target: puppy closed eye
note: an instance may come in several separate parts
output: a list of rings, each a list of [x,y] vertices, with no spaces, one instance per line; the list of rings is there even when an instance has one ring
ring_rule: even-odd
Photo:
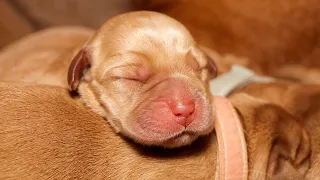
[[[129,66],[114,68],[111,72],[111,78],[115,79],[116,80],[121,80],[137,82],[142,83],[146,82],[150,77],[150,72],[147,68],[139,66],[133,65],[127,65]]]

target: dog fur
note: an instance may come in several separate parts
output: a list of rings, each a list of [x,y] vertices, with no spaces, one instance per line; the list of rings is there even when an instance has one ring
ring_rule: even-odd
[[[93,35],[94,31],[88,28],[69,26],[64,27],[56,27],[43,30],[33,34],[31,34],[7,46],[0,51],[0,77],[1,81],[35,83],[62,86],[67,87],[66,76],[67,78],[68,67],[73,56],[77,53],[79,48]]]
[[[302,102],[308,101],[310,97],[316,96],[317,86],[309,86],[316,90],[309,92],[301,91],[303,85],[294,85],[294,87],[300,87],[293,93],[287,92],[280,88],[275,90],[271,88],[273,93],[287,93],[292,96],[287,96],[288,101],[293,98],[299,97],[299,100],[284,105],[278,102],[273,102],[272,97],[265,97],[258,93],[263,90],[269,92],[269,88],[262,85],[249,85],[254,89],[258,89],[262,86],[261,90],[254,93],[249,91],[255,96],[262,96],[254,98],[245,94],[234,94],[230,99],[236,107],[244,125],[248,146],[249,158],[250,178],[255,179],[262,179],[266,178],[275,179],[301,179],[307,177],[314,178],[318,171],[317,146],[312,146],[312,154],[309,156],[311,150],[308,138],[308,134],[305,132],[304,127],[312,132],[318,131],[315,127],[317,119],[317,113],[313,112],[310,119],[304,114],[309,114],[308,109],[296,110],[300,113],[298,113],[289,108],[296,107]],[[36,144],[26,144],[27,149],[20,148],[20,145],[13,151],[14,155],[7,157],[1,157],[4,163],[13,162],[4,168],[4,177],[31,173],[30,179],[46,177],[61,177],[59,176],[81,178],[81,176],[90,178],[93,177],[98,179],[111,177],[116,179],[129,178],[129,174],[133,172],[132,178],[143,178],[142,173],[148,173],[146,178],[155,179],[172,177],[172,179],[182,178],[197,179],[207,179],[214,178],[214,171],[212,168],[216,161],[215,153],[212,152],[217,150],[216,145],[210,145],[211,148],[204,148],[205,152],[198,152],[200,155],[193,159],[188,156],[184,156],[189,153],[181,152],[183,156],[177,156],[172,159],[166,157],[164,161],[172,165],[162,164],[161,158],[152,156],[152,158],[141,153],[142,149],[134,153],[128,147],[126,143],[133,144],[122,139],[115,139],[119,142],[125,142],[123,147],[117,147],[122,150],[109,150],[106,152],[116,152],[120,155],[111,160],[109,158],[113,155],[105,154],[94,146],[112,145],[111,141],[104,144],[92,144],[91,139],[84,143],[78,139],[74,141],[66,141],[67,148],[61,144],[57,144],[58,150],[55,149],[52,151],[63,156],[54,163],[61,165],[62,168],[55,166],[62,174],[56,174],[44,170],[46,160],[57,159],[54,157],[46,154],[36,148]],[[61,89],[55,90],[55,88],[43,86],[39,87],[24,85],[13,85],[3,84],[2,91],[7,99],[3,100],[3,107],[7,107],[3,112],[6,122],[12,119],[16,119],[20,122],[21,117],[37,117],[35,121],[40,121],[39,127],[44,126],[42,117],[48,117],[44,114],[48,114],[54,117],[56,113],[63,116],[61,119],[70,119],[81,114],[88,114],[87,110],[82,111],[78,111],[74,114],[70,112],[72,108],[62,106],[58,108],[58,104],[76,103],[71,100],[66,91],[57,97],[56,93],[61,93]],[[27,136],[23,134],[11,137],[16,141],[31,142],[34,137],[36,142],[40,141],[42,137],[54,138],[65,137],[73,138],[72,134],[79,134],[80,137],[86,137],[81,133],[94,131],[97,128],[90,125],[89,130],[83,126],[75,127],[78,131],[64,134],[65,129],[54,128],[40,136]],[[18,166],[22,163],[18,160],[29,158],[23,157],[25,152],[33,152],[44,158],[40,166],[36,165],[39,161],[31,158],[31,161],[26,161],[27,165],[25,165],[39,170],[32,171]],[[82,166],[77,166],[77,168],[70,169],[66,162],[71,159],[81,159],[85,161],[74,161],[79,164],[84,163],[93,165],[84,170]],[[76,144],[85,144],[85,149],[93,150],[98,150],[96,159],[77,147],[73,146],[73,142],[79,142]],[[172,152],[178,152],[187,150],[193,152],[199,144],[197,142],[193,145]],[[13,108],[13,102],[26,102],[19,108],[24,109],[33,110],[28,112]],[[56,103],[48,103],[54,100],[42,97],[42,95],[48,97],[52,96],[56,98],[60,98],[65,102]],[[5,140],[2,146],[7,155],[11,146],[9,141]],[[78,119],[71,122],[69,120],[64,128],[73,129],[74,123],[79,124]],[[118,165],[126,161],[129,153],[132,158],[128,160],[132,166],[127,165]],[[53,119],[53,124],[59,124],[61,120],[56,117],[53,118],[49,117],[47,119]],[[311,101],[309,106],[312,110],[317,108],[317,104]],[[311,134],[311,144],[317,143],[318,139]],[[40,104],[41,101],[48,102],[41,104],[50,110],[45,111],[44,108],[39,108]],[[96,164],[100,159],[107,160],[100,166]],[[11,135],[10,131],[4,131],[5,139]],[[112,165],[117,165],[120,167],[112,166],[102,166],[108,164],[105,162],[112,162]],[[13,97],[19,98],[15,101],[9,102],[8,98],[13,99]],[[158,172],[161,167],[167,167],[165,171]],[[110,133],[102,138],[111,139]],[[207,138],[214,139],[214,134],[209,137],[201,138],[202,140]],[[84,119],[79,116],[79,120],[90,119],[87,115]],[[3,129],[9,129],[13,127],[9,124]],[[99,133],[91,133],[89,139],[94,134],[100,137]],[[124,173],[119,173],[117,169],[124,169]],[[293,87],[290,83],[282,87]],[[53,135],[59,133],[57,137],[50,136],[51,131]],[[8,159],[14,156],[22,159]],[[20,112],[16,117],[12,112]],[[9,89],[12,89],[12,95],[8,94]],[[169,176],[169,172],[175,174],[176,176]],[[41,111],[43,110],[43,114],[35,115]],[[147,167],[138,169],[139,165]],[[175,169],[176,167],[181,165],[181,169]],[[124,149],[124,154],[118,153]],[[26,137],[26,141],[19,137]],[[101,133],[110,132],[103,130]],[[101,127],[109,127],[107,124]],[[197,141],[201,144],[205,141]],[[40,146],[46,150],[46,146]],[[33,147],[35,151],[28,149]],[[106,167],[108,171],[101,169]],[[204,174],[198,174],[200,170]],[[20,132],[14,129],[13,132]],[[191,169],[185,168],[187,165]],[[115,171],[110,171],[111,167]],[[27,89],[31,91],[22,91]],[[139,147],[137,144],[133,147]],[[279,87],[278,83],[275,87]],[[51,109],[55,109],[59,112],[55,111]],[[164,154],[162,150],[160,154]]]
[[[77,33],[70,37],[69,45],[61,43],[63,50],[50,46],[54,54],[48,54],[47,49],[36,48],[40,51],[36,56],[44,58],[44,62],[33,67],[29,66],[35,62],[27,58],[19,59],[4,65],[3,69],[0,73],[1,80],[10,81],[19,81],[42,84],[59,85],[66,88],[67,76],[70,89],[79,93],[82,101],[95,112],[107,119],[115,131],[133,139],[141,144],[162,146],[170,148],[187,145],[191,143],[197,138],[212,132],[214,125],[214,121],[211,111],[211,97],[208,87],[208,81],[216,76],[216,66],[203,52],[183,25],[168,16],[154,12],[141,11],[123,14],[110,19],[89,39],[84,42],[84,38],[92,33],[87,31],[83,34]],[[37,35],[49,37],[48,41],[52,41],[54,33],[59,34],[58,29],[44,32]],[[22,47],[36,40],[28,38],[18,45]],[[9,59],[6,54],[12,55],[12,52],[4,52],[3,58],[0,57],[4,62]],[[67,32],[60,34],[61,38],[68,35]],[[32,53],[31,58],[36,58]],[[60,50],[61,54],[55,52]]]
[[[159,148],[150,148],[141,146],[114,134],[109,124],[102,118],[84,107],[81,103],[70,97],[69,92],[62,88],[43,85],[36,85],[0,83],[0,111],[1,115],[0,128],[0,179],[135,179],[215,179],[217,142],[214,133],[201,138],[190,146],[176,149],[167,150]],[[294,107],[295,103],[277,105],[266,100],[256,98],[240,92],[233,94],[230,98],[237,111],[239,116],[242,121],[248,146],[249,159],[249,179],[303,179],[308,175],[315,177],[318,171],[317,165],[319,161],[317,148],[320,140],[317,132],[318,122],[315,113],[306,118],[299,118],[288,113],[285,109]],[[319,92],[319,88],[312,86],[314,93],[302,94],[297,90],[292,95],[299,98],[298,103],[309,98]],[[311,100],[308,109],[298,110],[299,114],[306,114],[310,108],[316,110],[319,106]],[[309,137],[304,128],[305,125],[310,131],[312,150],[310,146]],[[262,85],[252,85],[260,87],[261,91],[270,89]],[[301,88],[301,86],[288,84],[282,87],[292,87]],[[293,97],[287,96],[284,101],[290,101]],[[286,90],[281,88],[272,91],[281,91]],[[244,91],[249,92],[250,87]],[[296,112],[291,108],[292,113]],[[312,164],[309,170],[310,161]],[[258,96],[256,91],[254,96]]]

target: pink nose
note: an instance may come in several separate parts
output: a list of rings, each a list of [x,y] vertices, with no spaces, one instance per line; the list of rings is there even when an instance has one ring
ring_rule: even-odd
[[[172,112],[176,117],[176,122],[186,127],[193,121],[193,118],[189,117],[194,113],[195,109],[195,105],[194,101],[190,101],[192,102],[179,102],[175,104],[174,104],[170,107],[172,111]]]

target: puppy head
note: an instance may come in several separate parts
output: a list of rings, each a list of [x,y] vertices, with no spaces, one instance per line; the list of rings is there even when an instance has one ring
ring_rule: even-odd
[[[142,11],[143,12],[133,12],[114,17],[101,27],[93,38],[75,57],[69,68],[68,82],[72,90],[78,90],[84,103],[94,111],[107,119],[113,128],[124,135],[142,144],[161,146],[171,148],[189,144],[201,135],[205,135],[212,131],[214,126],[214,118],[212,112],[210,92],[208,86],[208,80],[216,76],[217,72],[215,64],[199,49],[190,34],[182,24],[167,16],[159,13]]]

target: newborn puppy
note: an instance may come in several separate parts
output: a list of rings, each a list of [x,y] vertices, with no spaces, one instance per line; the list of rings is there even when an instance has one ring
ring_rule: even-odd
[[[55,85],[67,88],[69,83],[71,90],[79,92],[81,100],[92,110],[108,120],[117,132],[129,137],[138,142],[147,145],[156,145],[170,148],[189,144],[198,137],[207,134],[212,131],[214,126],[210,103],[211,99],[208,88],[208,80],[216,76],[217,71],[214,63],[200,50],[190,34],[183,25],[168,16],[154,12],[143,11],[128,13],[114,17],[107,22],[89,39],[92,30],[81,30],[74,28],[58,28],[44,31],[26,38],[5,49],[0,56],[0,80],[11,81],[21,81],[31,83]]]
[[[214,124],[211,104],[211,97],[208,87],[208,80],[216,76],[216,68],[214,63],[200,50],[190,34],[184,26],[175,20],[163,14],[152,12],[133,12],[114,17],[104,24],[87,44],[77,54],[70,65],[68,75],[68,82],[71,90],[79,92],[82,101],[95,112],[107,119],[115,131],[127,136],[140,143],[147,145],[154,145],[170,148],[187,145],[200,136],[206,135],[213,130]]]

